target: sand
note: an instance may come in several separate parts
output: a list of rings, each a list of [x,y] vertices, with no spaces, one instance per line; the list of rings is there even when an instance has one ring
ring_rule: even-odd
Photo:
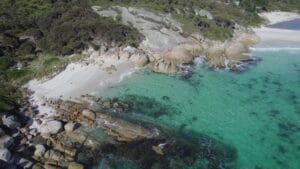
[[[290,12],[283,12],[277,11],[279,12],[268,12],[260,13],[259,15],[263,17],[268,20],[268,24],[274,24],[286,21],[294,20],[295,19],[299,19],[300,15],[296,13]]]

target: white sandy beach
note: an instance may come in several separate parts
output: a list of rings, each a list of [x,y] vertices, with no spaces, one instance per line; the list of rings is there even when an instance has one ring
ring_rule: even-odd
[[[258,36],[260,37],[260,42],[254,47],[257,48],[300,48],[300,30],[289,30],[285,29],[271,28],[265,26],[261,26],[263,27],[253,29]],[[265,13],[259,14],[268,20],[270,24],[274,24],[286,21],[288,21],[300,18],[300,15],[295,13],[285,12],[268,12],[270,13]]]
[[[31,80],[25,87],[29,89],[34,92],[31,98],[32,104],[38,106],[40,113],[46,115],[50,116],[54,115],[54,110],[44,104],[47,99],[55,99],[74,100],[74,101],[82,99],[80,95],[91,94],[96,91],[100,91],[115,85],[121,81],[127,76],[133,73],[136,69],[132,64],[125,60],[117,59],[117,56],[103,55],[99,55],[98,52],[92,52],[87,60],[69,64],[66,69],[61,72],[55,76],[51,79],[38,80],[36,79]]]

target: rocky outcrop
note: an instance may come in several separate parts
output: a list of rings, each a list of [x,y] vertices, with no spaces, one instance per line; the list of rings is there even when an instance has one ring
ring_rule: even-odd
[[[155,72],[164,73],[176,73],[184,70],[184,68],[180,65],[190,63],[196,57],[203,56],[210,67],[219,68],[227,68],[235,71],[239,64],[250,59],[248,55],[243,54],[248,51],[248,47],[257,41],[257,37],[246,29],[240,29],[241,26],[235,25],[240,28],[236,30],[233,38],[226,41],[216,41],[205,39],[198,33],[189,34],[183,30],[181,24],[168,15],[150,12],[143,9],[130,7],[129,8],[116,6],[108,9],[95,6],[92,9],[100,15],[108,17],[115,17],[112,11],[119,12],[119,17],[121,17],[124,24],[130,24],[141,32],[145,37],[145,38],[137,49],[130,46],[130,51],[127,47],[119,51],[118,57],[119,56],[132,62],[135,66],[140,67],[147,65]],[[213,19],[212,14],[205,10],[201,9],[194,11],[196,15],[210,19]],[[111,11],[111,15],[107,11],[107,10]],[[227,23],[218,23],[221,24],[229,24]]]
[[[117,140],[122,141],[131,141],[135,140],[144,139],[156,138],[160,136],[159,130],[155,129],[149,129],[145,127],[126,121],[122,119],[113,117],[107,114],[98,112],[93,112],[89,106],[82,103],[78,103],[69,101],[63,101],[61,100],[56,102],[52,106],[56,109],[59,114],[60,119],[67,121],[76,121],[81,123],[85,123],[93,127],[99,127],[103,129],[107,134],[112,136],[116,138]],[[86,138],[84,137],[81,139],[83,140]],[[77,113],[81,111],[83,113]]]

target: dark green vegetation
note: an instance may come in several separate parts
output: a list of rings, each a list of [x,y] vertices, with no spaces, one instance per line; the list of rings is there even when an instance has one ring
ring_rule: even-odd
[[[225,40],[232,37],[234,29],[236,28],[236,23],[243,26],[256,26],[263,23],[265,21],[258,16],[257,12],[273,10],[285,10],[289,11],[294,10],[299,11],[300,7],[300,0],[238,0],[240,1],[232,0],[221,1],[213,0],[139,0],[92,0],[96,3],[103,6],[119,5],[124,6],[137,6],[164,13],[170,13],[184,25],[185,30],[192,32],[197,31],[206,37],[210,39]],[[208,17],[196,15],[196,11],[200,11],[200,9],[205,9],[203,10],[208,11],[213,15],[213,19],[206,18]]]
[[[183,23],[185,30],[191,32],[196,31],[201,33],[206,37],[211,39],[224,40],[232,37],[233,31],[236,27],[236,23],[240,25],[247,26],[260,25],[264,20],[258,16],[256,12],[249,11],[242,8],[234,3],[229,1],[227,2],[211,0],[155,0],[151,1],[143,0],[94,0],[100,4],[107,4],[108,6],[112,4],[119,5],[134,6],[138,6],[161,12],[167,13],[171,13],[174,17]],[[206,16],[196,15],[202,9],[212,14],[213,19],[208,19]]]
[[[115,46],[128,45],[137,46],[142,38],[136,29],[124,25],[110,18],[101,17],[93,12],[88,1],[82,0],[12,0],[2,0],[0,3],[0,87],[0,111],[7,111],[15,109],[20,101],[17,99],[21,97],[19,86],[40,72],[51,72],[53,66],[58,64],[61,65],[64,61],[63,57],[53,57],[53,55],[60,56],[78,53],[90,46],[97,48],[102,45],[111,46]],[[35,67],[32,66],[35,60],[43,60],[43,66]],[[45,54],[50,54],[51,58],[44,58]]]

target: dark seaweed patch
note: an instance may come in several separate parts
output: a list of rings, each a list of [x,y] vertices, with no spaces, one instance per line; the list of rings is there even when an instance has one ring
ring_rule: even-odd
[[[182,123],[179,128],[182,129],[186,128],[187,124],[183,123]]]
[[[167,96],[163,96],[162,99],[162,100],[167,101],[171,100],[169,99],[171,98]]]
[[[266,138],[265,137],[261,137],[263,138],[260,138],[260,142],[263,142],[261,143],[265,142]]]
[[[293,132],[293,133],[296,132],[300,132],[300,127],[297,126],[297,125],[290,122],[286,122],[284,123],[278,123],[278,126],[280,130],[284,131]]]
[[[254,169],[264,169],[260,166],[259,166],[255,165]]]
[[[264,90],[260,90],[261,95],[262,94],[265,94],[267,92]]]
[[[268,83],[270,82],[270,78],[267,76],[263,76],[262,78],[263,82],[267,84]]]
[[[272,85],[273,84],[276,86],[281,87],[283,85],[278,81],[272,81]]]
[[[142,140],[114,145],[107,145],[96,151],[101,155],[95,156],[98,157],[107,158],[106,155],[109,154],[115,156],[124,156],[131,160],[136,161],[142,169],[150,169],[154,168],[163,169],[172,169],[175,167],[171,161],[176,161],[184,164],[184,166],[192,166],[196,161],[196,160],[200,159],[206,162],[206,169],[220,169],[233,168],[232,164],[233,164],[236,158],[237,154],[235,149],[229,146],[223,144],[213,139],[206,136],[190,132],[187,134],[176,130],[176,134],[163,139],[153,140]],[[160,155],[153,151],[152,147],[160,144],[165,144],[163,151],[164,155]]]
[[[287,151],[284,146],[280,145],[278,145],[277,148],[279,153],[284,154],[287,152]]]
[[[195,116],[193,116],[191,120],[193,121],[193,122],[198,120],[199,119]]]
[[[168,116],[178,114],[182,113],[170,105],[168,104],[161,103],[161,102],[156,100],[156,99],[144,96],[132,95],[126,95],[120,98],[119,97],[119,101],[129,106],[129,112],[140,114],[141,114],[152,117],[157,118],[161,116],[168,115],[170,115]],[[165,96],[163,96],[164,101],[165,100],[169,100],[169,97]]]
[[[280,113],[280,111],[275,109],[272,110],[268,112],[269,116],[274,117],[272,118],[276,118]]]
[[[258,116],[258,113],[253,111],[248,113],[250,114],[248,115],[256,117]]]
[[[279,131],[277,135],[282,138],[282,139],[287,141],[291,144],[294,144],[295,142],[293,138],[292,140],[292,136],[297,133],[300,132],[300,127],[297,126],[297,125],[290,122],[287,122],[283,123],[278,123],[278,125]]]

